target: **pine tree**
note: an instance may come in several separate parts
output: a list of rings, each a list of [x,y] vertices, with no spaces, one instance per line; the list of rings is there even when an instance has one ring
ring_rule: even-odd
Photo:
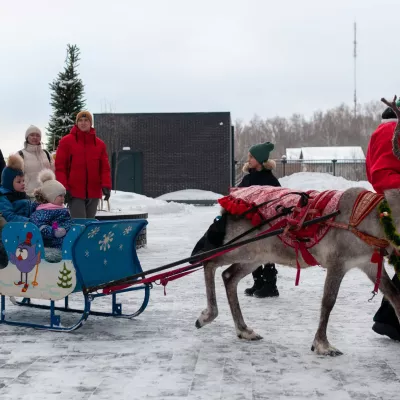
[[[59,274],[62,275],[58,277],[59,281],[57,284],[60,288],[64,288],[65,289],[73,287],[72,286],[71,280],[72,282],[71,271],[72,270],[68,270],[64,261],[63,268],[63,269],[59,271]]]
[[[78,46],[67,44],[67,55],[64,70],[58,74],[58,77],[50,84],[51,94],[51,104],[53,111],[47,130],[48,141],[47,142],[47,149],[51,151],[56,149],[59,141],[65,134],[69,133],[75,122],[76,115],[85,108],[84,91],[84,86],[77,70],[80,57],[80,51]]]

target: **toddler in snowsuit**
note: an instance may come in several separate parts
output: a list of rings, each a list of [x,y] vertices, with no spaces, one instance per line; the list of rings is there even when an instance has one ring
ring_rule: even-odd
[[[49,169],[45,169],[39,173],[39,179],[41,186],[34,191],[36,200],[39,204],[36,210],[31,216],[30,221],[38,227],[42,235],[45,249],[45,257],[48,262],[59,262],[62,258],[62,246],[64,238],[71,226],[71,217],[68,209],[64,207],[64,203],[66,191],[65,187],[55,179],[55,174]]]
[[[24,169],[24,163],[22,158],[17,154],[9,156],[6,167],[3,170],[1,175],[0,196],[0,214],[6,222],[28,222],[31,214],[36,209],[36,203],[32,203],[25,192]],[[8,263],[8,258],[1,237],[1,233],[4,223],[0,223],[0,268],[6,267]]]

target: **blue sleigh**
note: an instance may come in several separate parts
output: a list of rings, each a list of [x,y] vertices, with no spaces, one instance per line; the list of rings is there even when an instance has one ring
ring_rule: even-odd
[[[59,331],[71,331],[77,329],[92,315],[132,318],[142,313],[148,304],[151,284],[140,284],[109,292],[85,293],[86,288],[110,282],[142,272],[141,266],[136,253],[136,238],[147,224],[146,220],[138,220],[107,221],[101,222],[94,220],[76,220],[63,241],[62,256],[56,262],[50,253],[46,254],[39,228],[30,223],[7,223],[2,231],[2,239],[9,258],[9,263],[4,269],[0,269],[1,323]],[[5,297],[9,295],[14,303],[24,307],[46,309],[50,311],[50,324],[29,323],[25,320],[21,322],[7,318]],[[131,291],[143,291],[144,298],[137,310],[129,314],[122,313],[122,306],[117,301],[117,294]],[[91,304],[95,298],[111,296],[111,312],[91,311]],[[55,311],[81,313],[80,318],[69,327],[61,325],[61,318]],[[85,306],[81,309],[70,308],[68,296],[73,293],[82,293]],[[15,301],[14,297],[22,297],[22,301]],[[48,300],[50,304],[43,304],[42,300]]]

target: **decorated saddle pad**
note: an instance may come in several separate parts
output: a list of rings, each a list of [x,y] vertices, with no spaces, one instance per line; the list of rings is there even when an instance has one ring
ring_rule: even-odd
[[[245,218],[249,219],[254,226],[258,226],[261,222],[275,217],[285,209],[291,208],[294,210],[288,215],[282,215],[270,222],[268,226],[278,229],[290,225],[294,228],[297,224],[299,228],[303,222],[334,212],[338,209],[338,204],[344,191],[331,190],[320,192],[313,190],[302,192],[286,188],[266,186],[252,186],[243,188],[232,188],[229,195],[218,200],[219,204],[228,212],[233,215],[244,215]],[[294,248],[299,240],[303,242],[306,248],[311,248],[323,238],[328,231],[330,227],[324,224],[314,224],[305,228],[294,230],[281,235],[278,237],[286,244]]]

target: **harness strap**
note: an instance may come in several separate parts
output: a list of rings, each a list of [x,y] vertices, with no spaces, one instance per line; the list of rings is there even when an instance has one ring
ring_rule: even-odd
[[[380,285],[383,266],[383,258],[385,254],[385,250],[381,248],[380,250],[376,249],[373,254],[371,258],[371,262],[373,263],[377,263],[378,265],[376,278],[374,288],[372,292],[372,297],[368,300],[370,301],[374,298],[378,291]]]

